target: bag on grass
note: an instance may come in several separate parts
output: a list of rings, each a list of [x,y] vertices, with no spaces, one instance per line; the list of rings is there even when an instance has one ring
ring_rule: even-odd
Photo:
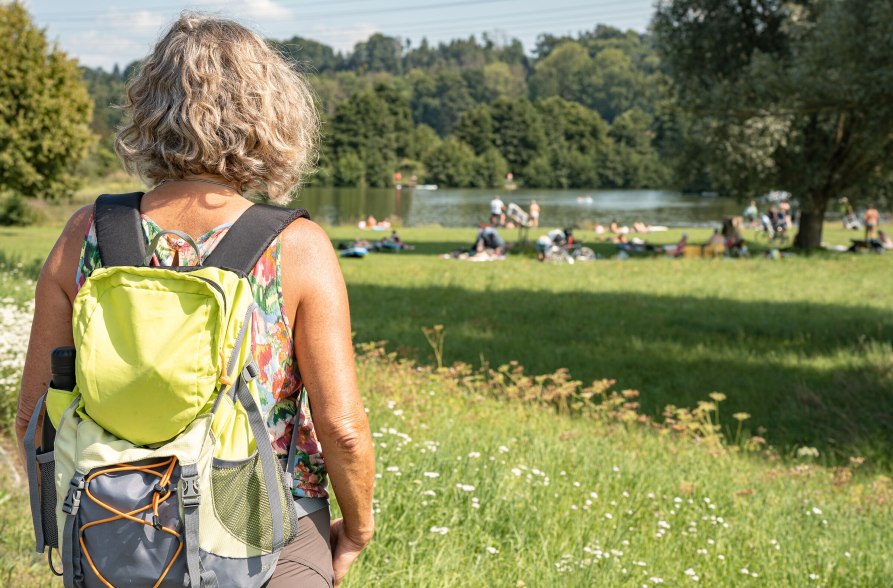
[[[292,499],[295,438],[284,467],[273,452],[256,388],[258,369],[250,350],[255,304],[247,277],[261,255],[284,227],[307,212],[255,204],[240,217],[200,267],[149,267],[158,239],[172,232],[198,250],[190,236],[169,230],[160,232],[146,250],[139,212],[140,193],[100,197],[95,204],[95,225],[102,264],[86,281],[73,303],[76,387],[71,392],[50,388],[36,409],[26,436],[31,502],[38,550],[59,549],[65,587],[148,586],[261,586],[271,577],[281,549],[296,537],[300,517],[329,505],[324,499]],[[44,407],[56,431],[54,447],[36,447],[35,431]]]

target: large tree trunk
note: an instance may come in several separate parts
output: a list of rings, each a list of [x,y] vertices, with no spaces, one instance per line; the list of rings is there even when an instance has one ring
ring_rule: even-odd
[[[799,228],[794,243],[794,247],[806,250],[819,248],[821,246],[823,227],[827,206],[829,198],[828,194],[823,193],[819,194],[813,194],[810,202],[812,206],[802,211],[800,215]]]

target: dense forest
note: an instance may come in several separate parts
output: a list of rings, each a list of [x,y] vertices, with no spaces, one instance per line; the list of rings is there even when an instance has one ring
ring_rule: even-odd
[[[319,170],[309,182],[318,185],[385,187],[393,184],[396,171],[407,179],[415,175],[418,182],[460,187],[501,187],[509,173],[522,185],[533,187],[578,188],[640,188],[697,183],[696,176],[674,177],[672,161],[678,150],[680,125],[672,113],[669,85],[651,36],[602,26],[574,37],[541,35],[530,54],[517,39],[498,42],[486,35],[431,46],[424,38],[417,47],[398,38],[376,33],[345,54],[313,40],[298,37],[270,43],[307,74],[315,90],[324,123]],[[100,175],[117,168],[111,148],[114,131],[122,113],[113,106],[120,102],[126,80],[138,63],[111,72],[84,67],[83,76],[95,104],[92,128],[101,139],[84,165],[84,173]]]

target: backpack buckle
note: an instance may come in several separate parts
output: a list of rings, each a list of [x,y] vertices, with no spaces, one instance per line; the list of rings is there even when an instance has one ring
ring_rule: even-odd
[[[80,504],[82,491],[85,487],[85,481],[83,475],[77,474],[71,479],[69,489],[62,507],[63,512],[67,515],[74,515],[78,512]]]
[[[183,482],[183,491],[180,495],[180,502],[185,507],[195,507],[199,505],[200,501],[200,493],[198,476],[191,476],[189,477],[181,477],[181,481]]]

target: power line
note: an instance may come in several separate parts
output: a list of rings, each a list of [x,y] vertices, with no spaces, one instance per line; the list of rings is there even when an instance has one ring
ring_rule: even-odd
[[[485,15],[455,19],[413,22],[396,25],[392,27],[400,30],[399,36],[408,37],[407,33],[425,33],[430,31],[437,32],[444,30],[443,26],[447,26],[448,30],[455,30],[461,32],[468,29],[451,29],[452,24],[476,23],[490,17],[497,17],[501,19],[495,27],[498,28],[520,24],[535,23],[544,26],[550,26],[542,18],[514,20],[513,17],[539,15],[541,10],[513,13],[508,19],[504,19],[504,15]],[[586,21],[597,20],[601,18],[632,17],[651,16],[651,11],[625,11],[618,13],[591,12],[590,3],[556,10],[551,14],[566,13],[581,13],[573,16],[573,18]],[[339,36],[368,30],[368,26],[337,30]],[[565,23],[570,18],[569,14],[568,17],[559,21],[551,21]],[[489,29],[494,27],[485,26],[484,29]],[[424,31],[417,27],[425,27]]]
[[[578,24],[577,32],[591,29],[597,24],[607,24],[603,19],[610,18],[636,18],[650,16],[652,12],[634,11],[623,11],[610,13],[601,12],[590,14],[577,15],[543,21],[541,18],[506,19],[493,26],[469,27],[457,27],[458,23],[467,22],[468,18],[448,21],[437,21],[445,26],[431,28],[424,22],[398,26],[398,30],[389,33],[393,36],[419,39],[435,32],[439,36],[453,36],[465,38],[471,35],[484,32],[503,31],[510,37],[519,33],[530,31],[555,34],[549,29],[562,28]],[[320,37],[326,40],[350,38],[357,32],[364,32],[366,28],[340,30],[332,34],[319,34],[315,35],[311,32],[295,31],[294,35],[310,39]],[[141,43],[123,39],[119,41],[106,41],[105,48],[129,48]],[[388,34],[387,28],[379,28],[379,33]],[[148,50],[152,42],[146,40],[144,44]]]
[[[582,24],[586,21],[601,21],[604,25],[606,19],[646,17],[652,15],[651,11],[633,10],[622,10],[618,12],[600,10],[593,12],[590,4],[576,5],[550,11],[552,15],[567,14],[566,18],[558,19],[527,18],[519,19],[515,17],[541,15],[539,10],[515,13],[506,17],[502,14],[481,15],[444,20],[444,19],[409,22],[392,26],[376,27],[380,30],[396,30],[396,35],[405,37],[417,35],[421,36],[433,32],[443,34],[466,34],[470,27],[457,27],[453,25],[476,23],[489,18],[500,18],[499,22],[491,26],[473,27],[477,30],[491,30],[497,28],[502,30],[519,25],[531,23],[545,30],[551,26],[573,24],[570,19],[579,20]],[[344,38],[354,33],[367,31],[369,27],[356,27],[354,28],[340,29],[333,34],[317,34],[328,38]],[[313,37],[314,33],[300,26],[293,35]],[[108,45],[131,46],[131,41],[120,43],[109,41]]]
[[[405,38],[416,37],[414,38],[427,37],[431,33],[435,33],[439,36],[449,36],[453,35],[466,37],[477,32],[498,30],[503,31],[510,37],[524,31],[538,30],[544,33],[549,33],[551,28],[568,26],[577,24],[584,29],[591,29],[597,24],[608,24],[600,19],[622,17],[626,18],[650,16],[650,12],[627,12],[608,15],[600,14],[589,14],[563,18],[545,23],[540,19],[505,20],[490,26],[485,25],[471,29],[467,27],[457,28],[451,24],[445,24],[441,27],[436,26],[419,29],[408,26],[395,27],[393,35]],[[324,35],[328,39],[350,38],[354,32],[360,32],[366,29],[356,29],[352,30],[339,31],[335,34]],[[381,32],[388,31],[382,27]]]
[[[487,6],[509,2],[514,0],[451,0],[444,2],[438,2],[431,4],[414,4],[367,10],[353,10],[334,12],[327,10],[322,12],[298,13],[297,18],[301,19],[344,16],[359,17],[370,15],[413,12],[443,8],[450,8],[474,5],[475,6]],[[131,13],[111,13],[106,12],[93,14],[77,13],[66,15],[55,14],[51,17],[42,20],[50,23],[55,22],[62,25],[96,21],[98,16],[103,17],[102,22],[131,22],[135,14]],[[588,3],[590,8],[607,7],[622,7],[626,4],[621,0],[594,0]],[[183,9],[182,4],[169,7],[173,9]],[[548,14],[553,11],[543,9],[542,14]],[[156,10],[149,13],[157,14]]]

